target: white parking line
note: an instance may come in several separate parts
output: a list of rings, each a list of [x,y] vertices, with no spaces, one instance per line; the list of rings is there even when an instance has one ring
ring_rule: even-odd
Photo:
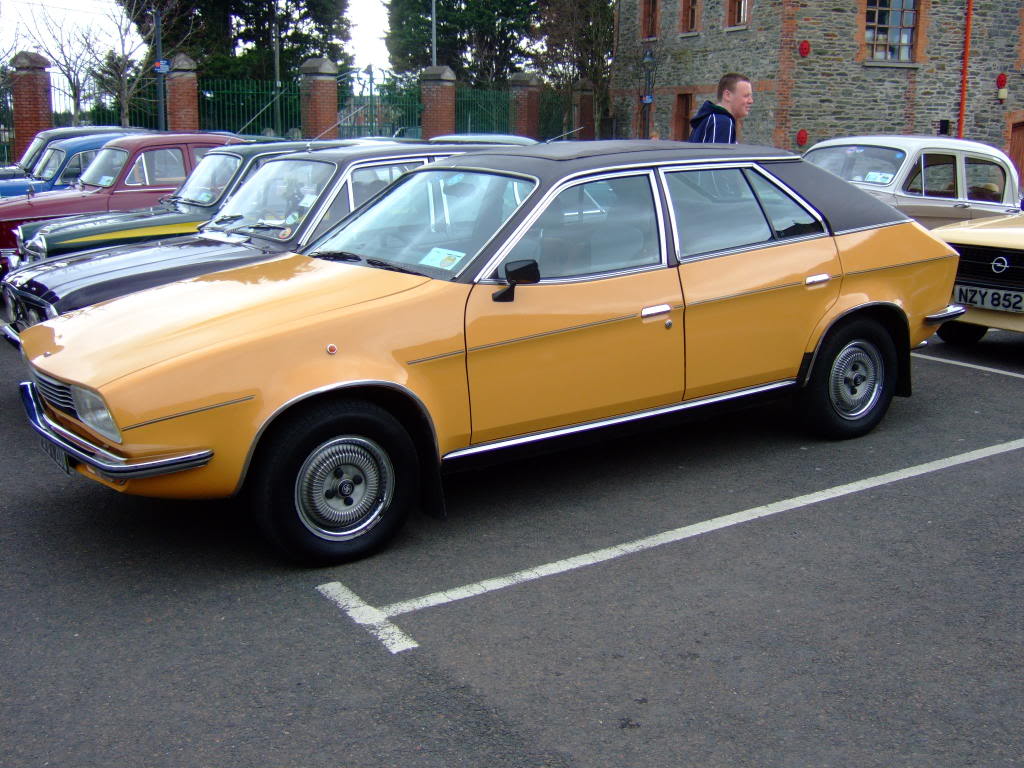
[[[912,353],[913,357],[946,364],[959,366],[992,373],[1019,378],[1024,378],[1024,374],[1017,373],[989,367],[953,360],[917,353]]]
[[[497,577],[377,608],[366,603],[340,582],[325,583],[316,589],[337,605],[356,623],[367,627],[393,654],[419,646],[416,642],[388,620],[396,616],[446,604],[546,577],[611,560],[749,521],[759,519],[934,472],[1024,448],[1024,439],[1019,439],[922,464],[785,500],[704,521],[633,541]]]

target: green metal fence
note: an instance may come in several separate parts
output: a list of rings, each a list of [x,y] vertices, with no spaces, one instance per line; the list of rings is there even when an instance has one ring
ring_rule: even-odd
[[[137,90],[129,105],[128,114],[128,122],[130,126],[154,129],[158,126],[158,119],[155,78],[147,78]],[[92,94],[83,100],[80,109],[78,125],[121,125],[121,114],[120,101],[108,95],[100,94]],[[73,100],[67,92],[54,86],[51,91],[51,98],[53,109],[53,123],[55,127],[66,127],[74,124],[74,111]]]
[[[13,163],[16,158],[12,158],[13,150],[13,111],[11,90],[6,83],[0,81],[0,164],[5,165]]]
[[[339,90],[340,120],[338,130],[341,138],[355,138],[363,136],[396,136],[419,138],[421,134],[421,121],[422,105],[418,89],[409,90],[399,93],[349,94],[343,85]]]
[[[301,118],[299,85],[295,82],[283,82],[278,92],[272,81],[246,80],[200,79],[198,83],[199,95],[200,128],[206,130],[226,130],[241,133],[301,137]]]
[[[539,125],[540,138],[544,140],[551,139],[565,134],[573,129],[573,107],[572,94],[560,91],[545,88],[540,94]]]
[[[456,131],[462,133],[511,133],[511,98],[509,90],[484,90],[464,88],[458,88],[456,94]]]

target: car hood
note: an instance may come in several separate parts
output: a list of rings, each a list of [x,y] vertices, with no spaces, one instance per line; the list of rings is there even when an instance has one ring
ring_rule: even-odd
[[[9,274],[5,280],[16,287],[52,305],[61,313],[157,285],[263,260],[280,252],[249,244],[244,238],[238,242],[226,243],[192,235],[137,245],[130,244],[55,257],[28,264]]]
[[[107,196],[100,187],[86,190],[73,189],[45,192],[29,197],[24,195],[0,199],[0,220],[14,220],[63,215],[107,209]]]
[[[209,350],[220,345],[237,347],[245,338],[270,332],[285,334],[292,323],[309,323],[318,315],[337,312],[416,288],[432,280],[426,277],[310,258],[290,253],[265,262],[175,282],[80,310],[26,329],[20,338],[27,358],[58,378],[100,387],[129,374],[189,353]]]
[[[0,197],[9,197],[25,195],[30,189],[35,193],[47,190],[48,186],[46,182],[34,180],[25,177],[0,181]]]
[[[208,220],[213,211],[196,207],[160,206],[120,213],[106,213],[47,223],[36,230],[34,234],[44,236],[48,243],[77,243],[87,247],[92,240],[101,245],[110,234],[138,230],[138,235],[150,234],[156,236],[177,234],[176,225],[194,224]]]
[[[941,226],[931,230],[932,234],[948,242],[1007,248],[1024,249],[1024,213],[1008,215],[1000,215]]]

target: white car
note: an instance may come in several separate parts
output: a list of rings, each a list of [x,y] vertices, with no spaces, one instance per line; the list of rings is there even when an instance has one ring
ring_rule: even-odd
[[[989,145],[974,141],[938,136],[904,135],[870,135],[831,139],[817,143],[804,154],[807,160],[843,178],[902,211],[928,228],[961,221],[1019,212],[1021,204],[1020,180],[1016,168],[1005,153]]]

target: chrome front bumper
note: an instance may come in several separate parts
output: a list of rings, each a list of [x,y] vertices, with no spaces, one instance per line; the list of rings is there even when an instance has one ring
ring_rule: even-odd
[[[937,325],[961,317],[967,310],[966,306],[955,304],[950,304],[939,312],[931,314],[925,316],[923,321],[925,325]]]
[[[65,429],[50,419],[45,412],[36,385],[32,382],[23,382],[19,385],[24,408],[31,426],[41,437],[65,453],[71,461],[88,465],[105,477],[114,480],[125,480],[158,476],[205,466],[214,457],[211,450],[143,459],[125,459],[89,442]]]
[[[20,337],[14,328],[9,324],[3,324],[0,328],[0,335],[8,342],[17,349],[20,350],[21,346]]]

